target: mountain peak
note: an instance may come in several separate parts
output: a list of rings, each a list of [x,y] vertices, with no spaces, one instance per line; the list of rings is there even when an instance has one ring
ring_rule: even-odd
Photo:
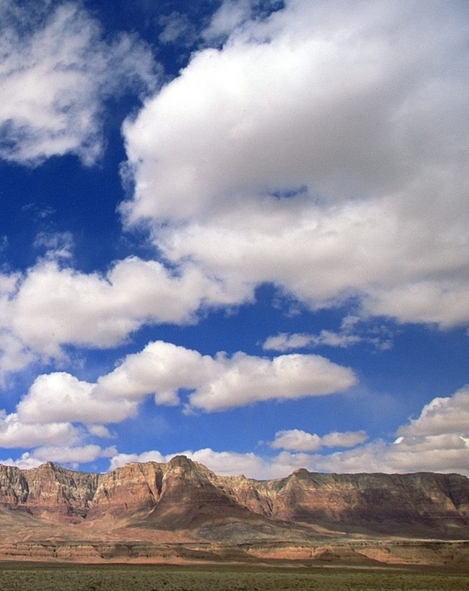
[[[174,456],[169,460],[168,465],[170,467],[193,468],[197,465],[196,464],[193,460],[189,459],[187,456],[180,454],[182,455],[178,455]]]

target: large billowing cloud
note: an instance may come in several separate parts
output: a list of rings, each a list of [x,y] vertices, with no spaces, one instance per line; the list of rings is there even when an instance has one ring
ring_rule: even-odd
[[[128,224],[151,223],[155,229],[154,242],[175,265],[190,259],[207,273],[223,279],[232,291],[270,281],[315,308],[332,305],[358,295],[366,313],[393,316],[403,322],[424,322],[450,326],[469,322],[469,271],[468,132],[467,103],[469,98],[468,19],[464,3],[364,0],[355,3],[291,0],[267,19],[247,21],[240,4],[224,2],[225,14],[237,14],[243,25],[236,28],[222,48],[199,51],[178,78],[166,85],[124,128],[129,163],[127,172],[135,181],[134,197],[121,208]]]
[[[1,31],[0,44],[0,158],[21,163],[36,164],[51,156],[75,153],[87,164],[94,163],[101,151],[102,143],[100,119],[104,100],[129,89],[147,90],[154,85],[153,73],[154,67],[151,54],[145,46],[130,35],[123,35],[110,40],[104,40],[99,25],[76,2],[54,3],[43,0],[21,4],[19,0],[4,0],[0,8]]]
[[[252,356],[239,352],[230,358],[221,352],[214,357],[204,356],[195,351],[162,342],[149,343],[142,353],[128,356],[118,368],[98,381],[97,395],[112,398],[121,396],[127,399],[139,398],[154,391],[156,403],[178,404],[177,390],[182,389],[191,390],[188,409],[199,409],[209,412],[225,410],[267,400],[284,400],[329,394],[345,390],[356,383],[356,377],[351,370],[333,363],[321,356],[296,354],[280,356],[270,359]]]
[[[323,3],[292,0],[268,18],[251,20],[249,3],[225,2],[212,23],[219,34],[227,22],[236,27],[223,48],[198,51],[182,74],[162,89],[124,129],[128,158],[127,174],[135,183],[134,197],[121,207],[127,224],[150,221],[158,248],[174,266],[133,258],[118,262],[104,275],[81,273],[50,260],[41,261],[26,273],[0,276],[0,374],[19,370],[35,359],[61,358],[64,345],[115,347],[145,323],[192,323],[200,307],[231,305],[251,299],[256,285],[270,281],[313,307],[330,306],[357,294],[366,312],[395,316],[400,320],[454,325],[468,321],[469,254],[466,101],[468,88],[466,30],[459,4],[360,1],[352,8],[345,2]],[[91,163],[99,150],[98,115],[105,97],[132,81],[150,84],[151,59],[147,51],[127,35],[104,42],[97,24],[74,4],[39,3],[33,17],[11,0],[1,5],[4,25],[0,116],[4,157],[34,163],[50,155],[75,152]],[[364,338],[351,333],[337,335],[324,332],[308,340],[311,344],[349,344]],[[36,18],[30,33],[19,32],[25,18]],[[299,340],[297,335],[279,346],[285,350]],[[7,100],[14,93],[20,100]]]
[[[239,353],[230,358],[221,353],[214,357],[202,355],[196,351],[158,341],[149,344],[139,353],[128,355],[114,371],[99,378],[96,384],[80,381],[66,372],[61,372],[38,376],[25,396],[17,406],[18,415],[24,423],[80,422],[88,425],[119,422],[136,414],[138,403],[148,396],[153,394],[158,405],[180,405],[179,390],[190,390],[188,410],[218,411],[268,400],[283,400],[330,394],[345,390],[355,384],[356,378],[352,371],[317,355],[286,355],[277,357],[272,360]]]

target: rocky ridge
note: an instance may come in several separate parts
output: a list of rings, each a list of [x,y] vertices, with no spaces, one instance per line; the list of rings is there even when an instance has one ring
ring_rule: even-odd
[[[464,540],[469,540],[469,479],[457,474],[319,474],[300,469],[286,478],[260,481],[241,476],[231,477],[220,476],[183,456],[177,456],[167,463],[132,463],[105,474],[92,474],[73,471],[48,463],[34,469],[26,470],[0,465],[0,525],[3,536],[0,542],[0,552],[13,557],[28,555],[27,547],[45,555],[78,557],[124,555],[151,558],[165,546],[163,554],[171,557],[179,552],[209,554],[217,547],[217,555],[241,551],[245,557],[326,556],[321,549],[331,543],[336,549],[345,542],[355,555],[363,540],[374,540],[376,545],[358,554],[373,559],[391,554],[376,543],[388,537],[412,540],[414,556],[416,539],[460,540],[466,549]]]

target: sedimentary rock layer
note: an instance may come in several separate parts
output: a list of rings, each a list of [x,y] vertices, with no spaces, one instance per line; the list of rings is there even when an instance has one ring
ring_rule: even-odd
[[[193,531],[192,536],[211,540],[244,539],[261,535],[279,537],[289,524],[289,536],[307,531],[356,534],[375,533],[438,538],[469,539],[469,480],[462,475],[425,473],[399,475],[377,474],[318,474],[299,469],[287,478],[263,481],[243,477],[220,477],[205,467],[180,455],[166,463],[133,463],[105,474],[82,473],[65,469],[50,463],[28,471],[0,465],[0,511],[4,523],[27,517],[34,518],[39,530],[43,521],[74,525],[77,532],[88,524],[97,527],[110,521],[146,531]]]

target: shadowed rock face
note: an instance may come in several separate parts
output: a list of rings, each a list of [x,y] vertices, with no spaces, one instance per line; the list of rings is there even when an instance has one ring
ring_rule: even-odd
[[[222,477],[183,456],[177,456],[166,464],[151,462],[141,464],[133,463],[106,474],[91,474],[72,471],[47,463],[35,469],[26,470],[0,465],[0,507],[2,515],[29,515],[40,520],[86,525],[121,520],[135,528],[170,531],[191,530],[202,537],[217,534],[221,540],[235,531],[270,531],[277,526],[280,535],[288,522],[290,531],[300,531],[305,523],[337,531],[469,539],[469,480],[461,475],[425,473],[401,475],[371,474],[319,474],[300,469],[287,478],[267,481],[258,481],[242,477]]]
[[[335,524],[386,533],[402,533],[424,535],[427,530],[439,535],[453,536],[459,531],[465,537],[469,532],[469,481],[464,477],[456,474],[448,475],[428,473],[401,475],[369,474],[342,475],[330,474],[312,474],[305,470],[299,470],[283,481],[283,486],[277,492],[272,511],[275,517],[296,522]]]

